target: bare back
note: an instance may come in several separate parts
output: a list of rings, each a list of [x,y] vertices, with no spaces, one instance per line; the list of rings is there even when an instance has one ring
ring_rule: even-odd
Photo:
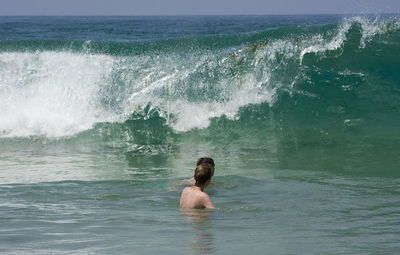
[[[211,201],[211,200],[207,193],[206,193],[202,191],[197,187],[195,186],[191,186],[193,187],[186,187],[182,192],[181,198],[180,201],[180,207],[183,208],[193,209],[210,208],[215,208]]]

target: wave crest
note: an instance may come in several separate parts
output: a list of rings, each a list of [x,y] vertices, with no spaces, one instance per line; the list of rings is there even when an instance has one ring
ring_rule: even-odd
[[[281,92],[300,93],[314,97],[319,97],[311,91],[300,91],[297,85],[306,82],[313,83],[313,75],[309,75],[310,70],[316,73],[324,68],[317,59],[347,57],[345,50],[348,45],[355,44],[358,51],[362,51],[378,37],[398,32],[400,25],[399,19],[371,19],[364,17],[354,17],[345,19],[337,26],[281,28],[259,32],[255,37],[239,35],[249,40],[233,47],[230,42],[225,47],[207,48],[195,47],[196,40],[192,41],[194,47],[187,47],[190,43],[185,38],[185,47],[193,50],[175,51],[159,49],[144,54],[124,55],[112,55],[93,53],[90,40],[83,43],[81,52],[71,52],[70,50],[48,51],[0,52],[0,137],[29,136],[60,137],[73,135],[92,128],[96,123],[113,122],[124,122],[136,116],[145,117],[150,108],[167,121],[167,125],[180,132],[208,127],[212,118],[224,116],[233,120],[240,118],[240,108],[254,104],[266,103],[272,106],[278,99]],[[344,66],[341,70],[332,70],[338,74],[349,73],[360,73],[360,69],[353,71],[351,66]],[[220,37],[212,37],[213,41]],[[363,73],[362,78],[367,79]]]

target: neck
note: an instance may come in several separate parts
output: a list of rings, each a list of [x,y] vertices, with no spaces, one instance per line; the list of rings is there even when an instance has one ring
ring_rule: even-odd
[[[201,191],[203,191],[205,187],[206,186],[198,186],[194,185],[193,187],[200,190]]]

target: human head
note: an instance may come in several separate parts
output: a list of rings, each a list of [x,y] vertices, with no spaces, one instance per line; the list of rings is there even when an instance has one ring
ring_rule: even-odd
[[[212,168],[210,164],[201,164],[196,167],[194,176],[195,182],[195,186],[201,187],[202,188],[206,186],[208,181],[211,179],[213,171],[212,172]]]
[[[202,157],[198,159],[197,162],[196,166],[198,166],[202,164],[206,164],[210,165],[212,173],[211,177],[212,176],[214,175],[214,170],[215,166],[214,161],[212,158],[208,157]]]

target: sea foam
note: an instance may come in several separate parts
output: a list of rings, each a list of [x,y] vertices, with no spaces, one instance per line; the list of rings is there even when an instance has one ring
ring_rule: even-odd
[[[52,52],[21,52],[0,53],[0,63],[2,67],[0,73],[0,133],[2,137],[22,136],[43,136],[52,137],[69,136],[90,128],[94,123],[108,120],[113,117],[99,107],[99,88],[111,72],[113,64],[113,59],[107,56],[99,55],[76,54],[65,52]]]
[[[381,35],[399,29],[398,19],[383,21],[359,17],[345,19],[335,28],[323,33],[283,34],[279,37],[272,37],[235,46],[230,45],[224,48],[212,49],[197,49],[186,52],[173,52],[158,50],[151,53],[132,55],[109,55],[90,52],[91,41],[83,43],[82,52],[73,52],[69,50],[45,51],[0,52],[0,137],[16,137],[42,136],[55,138],[74,135],[92,128],[96,123],[111,122],[123,122],[137,115],[146,117],[146,112],[150,108],[166,120],[166,124],[176,131],[183,132],[193,129],[209,127],[211,118],[225,116],[230,119],[239,119],[239,108],[252,104],[267,103],[271,105],[275,102],[279,89],[293,94],[298,82],[307,78],[304,72],[304,58],[310,53],[324,59],[326,52],[340,49],[337,55],[341,55],[350,30],[354,27],[360,27],[361,38],[359,42],[360,51],[376,35]]]

